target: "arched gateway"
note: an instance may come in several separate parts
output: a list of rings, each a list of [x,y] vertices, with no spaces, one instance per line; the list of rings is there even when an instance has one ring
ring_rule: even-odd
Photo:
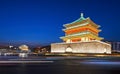
[[[65,51],[67,53],[72,53],[72,48],[69,46],[68,46]]]

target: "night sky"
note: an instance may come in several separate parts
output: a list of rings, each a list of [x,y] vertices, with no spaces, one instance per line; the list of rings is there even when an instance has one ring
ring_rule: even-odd
[[[64,28],[63,25],[74,21],[78,19],[80,16],[80,12],[84,13],[84,16],[85,18],[89,17],[97,24],[101,25],[101,28],[99,28],[103,31],[100,34],[100,36],[105,38],[105,40],[114,41],[120,41],[120,0],[0,0],[0,43],[16,43],[14,44],[21,43],[40,44],[44,45],[56,42],[61,42],[63,41],[59,39],[60,36],[64,36],[64,32],[61,30]]]

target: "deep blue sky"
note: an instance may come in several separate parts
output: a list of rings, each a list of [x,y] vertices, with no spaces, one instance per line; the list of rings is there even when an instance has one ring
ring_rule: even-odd
[[[63,24],[64,24],[72,22],[80,17],[80,13],[83,12],[85,17],[89,17],[97,24],[101,25],[102,33],[101,31],[100,36],[105,38],[107,40],[116,41],[120,41],[120,0],[0,0],[0,43],[25,43],[44,44],[49,44],[55,42],[61,42],[61,39],[60,41],[59,37],[64,35],[64,33],[61,29],[63,28]]]

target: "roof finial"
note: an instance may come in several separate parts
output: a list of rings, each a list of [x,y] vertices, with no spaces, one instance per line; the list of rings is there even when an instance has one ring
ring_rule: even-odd
[[[81,17],[85,16],[83,15],[85,14],[81,13]]]

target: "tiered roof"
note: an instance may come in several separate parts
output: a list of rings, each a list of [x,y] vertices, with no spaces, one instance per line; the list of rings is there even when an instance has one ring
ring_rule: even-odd
[[[100,26],[96,24],[88,17],[89,18],[84,18],[83,13],[81,13],[81,17],[74,21],[70,23],[62,25],[66,28],[65,29],[61,29],[66,33],[66,35],[67,36],[59,37],[65,41],[68,39],[78,38],[83,37],[92,37],[98,40],[102,40],[104,38],[98,37],[98,34],[101,30],[98,29]],[[69,31],[74,31],[73,34],[71,33],[68,32],[71,32]],[[94,32],[98,32],[96,34],[94,33],[93,32],[96,31]],[[76,33],[75,30],[79,31]],[[79,33],[80,30],[84,30],[80,32]],[[92,33],[90,30],[92,30],[93,31]],[[70,34],[67,34],[67,32],[69,33]]]

